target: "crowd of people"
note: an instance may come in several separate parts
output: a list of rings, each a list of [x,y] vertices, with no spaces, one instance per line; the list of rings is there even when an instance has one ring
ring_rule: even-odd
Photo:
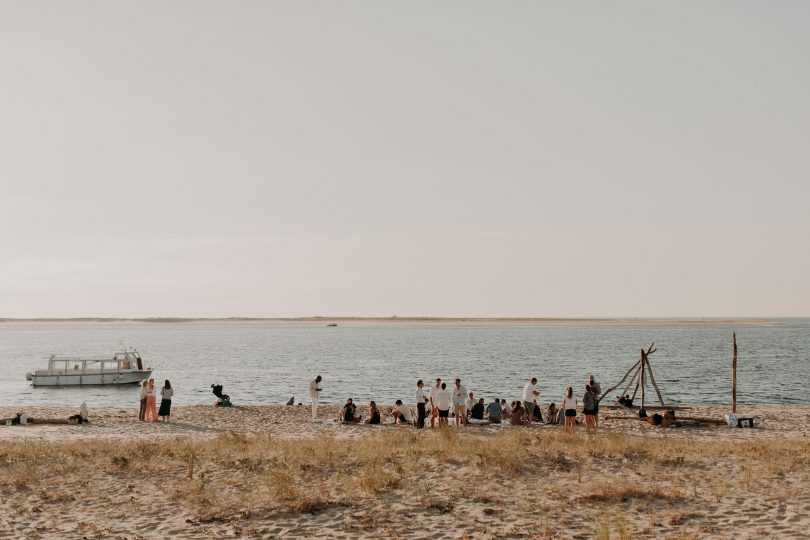
[[[171,404],[173,393],[170,381],[166,379],[163,387],[160,392],[161,398],[160,409],[156,408],[155,379],[151,378],[141,382],[140,391],[140,399],[139,420],[149,422],[157,422],[160,416],[164,422],[169,422],[171,414]]]
[[[585,426],[590,430],[597,430],[601,387],[592,373],[585,384],[581,402],[577,397],[572,387],[567,387],[559,405],[551,400],[545,407],[545,418],[539,402],[540,396],[536,378],[532,378],[524,387],[521,399],[507,403],[506,399],[495,397],[487,404],[483,397],[476,399],[473,392],[469,392],[460,379],[455,379],[450,389],[439,377],[426,393],[423,380],[417,380],[414,407],[398,399],[387,415],[382,414],[375,401],[370,401],[366,417],[359,413],[353,399],[349,397],[341,410],[338,421],[347,424],[376,424],[385,423],[413,425],[418,428],[424,428],[428,423],[428,411],[430,427],[449,427],[451,420],[455,427],[486,424],[530,425],[534,423],[559,424],[568,429],[574,429],[578,423],[577,410],[581,404]],[[317,421],[317,411],[323,378],[319,375],[310,383],[309,392],[312,403],[312,418]]]

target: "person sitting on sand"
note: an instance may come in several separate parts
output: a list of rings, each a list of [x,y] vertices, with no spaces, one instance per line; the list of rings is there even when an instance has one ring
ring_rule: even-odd
[[[466,401],[465,406],[466,404],[465,410],[466,408],[466,416],[470,416],[472,411],[473,406],[476,404],[476,399],[475,401],[473,392],[469,392]]]
[[[502,409],[503,417],[507,419],[511,417],[512,409],[512,407],[508,404],[507,403],[505,399],[501,399],[501,407]]]
[[[499,399],[495,398],[487,407],[486,414],[487,412],[487,417],[491,423],[500,424],[502,420],[503,414],[503,410],[500,403]]]
[[[372,424],[372,425],[381,423],[380,413],[375,402],[376,401],[370,401],[369,406],[369,418],[364,422],[367,424]]]
[[[572,387],[567,387],[565,396],[561,407],[564,411],[565,419],[565,429],[574,429],[576,426],[576,413],[577,401],[573,393]]]
[[[520,402],[516,402],[512,410],[510,421],[510,425],[525,425],[526,421],[524,420],[524,416],[525,410]]]
[[[341,415],[341,421],[344,423],[359,423],[361,420],[361,418],[356,416],[356,407],[353,403],[352,397],[348,399],[342,410]]]
[[[484,405],[484,399],[480,398],[477,403],[474,404],[471,409],[470,415],[472,419],[479,420],[483,421],[484,419],[485,406]]]
[[[556,403],[550,402],[547,408],[547,423],[552,424],[559,424],[559,419],[558,414],[559,410],[555,404]]]
[[[532,419],[534,421],[538,422],[542,422],[543,420],[539,405],[538,405],[536,400],[533,400]]]
[[[439,426],[447,428],[448,426],[449,410],[452,403],[452,394],[446,388],[446,383],[441,383],[441,389],[436,392],[436,398],[434,402],[437,409],[439,422]]]
[[[395,407],[393,408],[391,413],[394,419],[394,423],[400,423],[413,424],[413,419],[410,408],[404,405],[402,401],[398,399],[395,403]]]

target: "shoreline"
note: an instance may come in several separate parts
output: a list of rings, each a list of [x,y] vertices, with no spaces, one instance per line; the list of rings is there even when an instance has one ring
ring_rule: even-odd
[[[286,318],[185,318],[167,317],[165,318],[0,318],[0,325],[94,325],[101,324],[118,325],[153,324],[157,325],[178,324],[255,325],[281,325],[290,324],[325,325],[331,323],[339,323],[347,326],[376,325],[496,326],[502,325],[549,326],[688,326],[696,327],[707,326],[776,326],[794,321],[802,321],[807,319],[801,317],[787,318],[626,318],[577,318],[465,317],[308,317]]]

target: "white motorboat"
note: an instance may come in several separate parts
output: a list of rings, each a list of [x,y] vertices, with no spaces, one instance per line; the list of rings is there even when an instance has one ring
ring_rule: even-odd
[[[26,379],[32,382],[32,386],[74,386],[136,384],[149,377],[153,371],[151,367],[145,369],[140,355],[135,349],[124,349],[107,358],[90,358],[66,357],[54,355],[50,356],[47,369],[39,369],[26,374]]]

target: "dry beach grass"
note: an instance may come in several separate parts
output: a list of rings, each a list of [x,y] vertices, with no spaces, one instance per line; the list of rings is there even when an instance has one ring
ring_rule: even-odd
[[[245,408],[262,415],[266,429],[193,431],[182,426],[211,425],[205,418],[226,415],[234,420],[252,412],[198,407],[177,408],[177,425],[161,426],[142,424],[106,410],[92,426],[30,426],[0,429],[0,537],[59,538],[251,537],[530,538],[656,538],[805,537],[810,513],[810,439],[782,425],[754,430],[711,428],[704,430],[651,428],[645,424],[609,422],[599,434],[567,433],[556,427],[518,428],[473,428],[435,432],[393,427],[367,428],[293,422],[313,430],[318,436],[304,436],[281,429],[291,416],[302,416],[300,408],[268,407]],[[141,430],[144,436],[114,437],[103,431],[131,425],[131,434]],[[57,429],[82,436],[58,439],[51,434]],[[799,413],[806,419],[810,410],[798,407]]]

